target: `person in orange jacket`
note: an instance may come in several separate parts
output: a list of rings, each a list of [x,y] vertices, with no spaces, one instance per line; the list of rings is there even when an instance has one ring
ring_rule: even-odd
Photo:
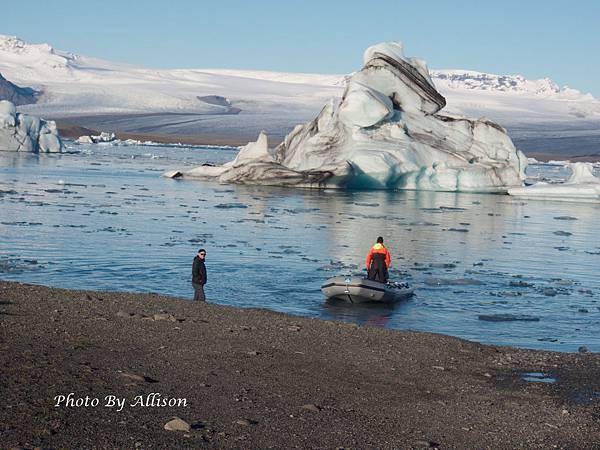
[[[391,257],[389,252],[383,244],[383,237],[377,237],[377,242],[370,250],[366,259],[366,265],[368,273],[367,278],[370,280],[378,281],[384,283],[388,282],[388,271],[391,261]]]

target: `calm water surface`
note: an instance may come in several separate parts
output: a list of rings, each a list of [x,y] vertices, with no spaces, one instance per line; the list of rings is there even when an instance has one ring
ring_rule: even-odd
[[[191,148],[160,146],[72,146],[73,153],[60,155],[20,155],[0,152],[0,278],[67,288],[153,292],[191,298],[190,272],[192,259],[199,247],[206,247],[209,282],[205,293],[211,302],[246,307],[260,307],[295,314],[394,328],[438,332],[486,343],[576,352],[581,345],[592,351],[600,351],[600,239],[597,234],[600,205],[521,200],[499,195],[414,192],[361,192],[319,191],[215,184],[211,182],[171,180],[159,176],[165,170],[233,159],[237,149]],[[360,273],[368,250],[378,235],[383,235],[392,254],[392,278],[407,281],[416,287],[416,297],[393,306],[359,306],[325,302],[320,290],[321,282],[334,275]],[[566,175],[561,167],[538,165],[529,168],[532,179],[558,179]]]

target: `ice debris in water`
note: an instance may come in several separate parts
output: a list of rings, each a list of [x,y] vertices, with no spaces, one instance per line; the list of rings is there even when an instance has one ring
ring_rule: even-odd
[[[63,146],[54,121],[46,121],[37,117],[17,112],[14,104],[6,100],[0,100],[0,151],[31,152],[35,153],[42,152],[46,153],[53,152],[63,152]]]
[[[561,231],[563,230],[558,230],[553,232],[554,235],[567,237],[572,235],[572,233],[571,232]]]
[[[218,204],[214,206],[215,208],[224,209],[232,209],[236,208],[243,209],[248,208],[248,206],[244,204],[240,203],[237,203],[233,202],[235,203],[230,203]]]
[[[563,183],[555,183],[539,182],[533,185],[525,187],[512,188],[508,191],[510,195],[528,198],[536,198],[566,201],[583,201],[600,202],[600,178],[594,176],[593,172],[594,166],[590,163],[571,163],[567,165],[571,171],[570,177]],[[554,218],[558,220],[572,220],[565,217],[560,219]]]
[[[478,319],[482,321],[496,322],[517,321],[538,321],[541,319],[538,317],[528,315],[512,314],[490,314],[488,315],[478,315]]]
[[[558,216],[553,218],[556,220],[560,220],[571,221],[579,220],[575,217],[569,216]]]
[[[326,271],[347,270],[354,270],[358,269],[358,265],[354,264],[346,264],[341,261],[330,261],[330,263],[322,266],[317,269],[319,271]]]
[[[449,191],[504,192],[511,186],[522,186],[527,161],[523,153],[516,149],[504,128],[486,119],[467,119],[438,114],[447,103],[434,86],[425,62],[417,58],[406,57],[400,42],[388,42],[374,45],[365,51],[363,68],[351,76],[341,99],[326,104],[314,120],[294,128],[277,148],[269,148],[267,135],[262,131],[257,140],[241,148],[235,159],[220,166],[203,166],[188,170],[173,170],[163,175],[216,179],[220,182],[230,182],[327,188],[410,189]]]
[[[34,270],[38,270],[42,267],[39,265],[37,260],[30,259],[12,258],[5,259],[0,259],[0,273],[6,273],[15,274],[22,273],[26,271]]]
[[[451,279],[443,278],[430,277],[424,280],[425,285],[436,286],[459,285],[483,285],[484,282],[476,279],[468,278]]]

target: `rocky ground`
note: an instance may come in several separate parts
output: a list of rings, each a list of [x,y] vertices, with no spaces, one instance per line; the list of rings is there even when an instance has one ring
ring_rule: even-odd
[[[146,294],[71,291],[0,281],[0,399],[0,448],[261,448],[401,449],[410,448],[600,448],[600,355],[588,353],[569,354],[522,350],[476,344],[443,335],[404,332],[295,317],[262,310],[240,309]],[[521,375],[527,372],[539,372],[557,379],[556,383],[525,382]],[[57,396],[70,394],[89,406],[55,405]],[[106,406],[109,395],[125,400],[123,408]],[[184,399],[188,406],[167,406],[170,399]]]
[[[118,139],[124,140],[131,139],[138,140],[143,142],[150,141],[158,143],[171,144],[178,143],[186,145],[206,145],[229,146],[240,146],[245,145],[250,141],[255,140],[257,136],[243,135],[228,135],[210,134],[206,133],[195,135],[175,135],[134,132],[127,132],[117,131],[115,134]],[[97,129],[79,125],[71,119],[55,119],[61,137],[74,140],[83,135],[98,135],[102,132]],[[279,143],[281,139],[273,139],[271,144],[275,145]]]

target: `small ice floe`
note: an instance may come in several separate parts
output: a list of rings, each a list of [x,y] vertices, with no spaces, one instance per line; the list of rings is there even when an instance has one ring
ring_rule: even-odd
[[[24,221],[1,221],[0,224],[4,225],[17,226],[27,226],[28,224],[28,222]]]
[[[224,209],[233,209],[237,208],[242,209],[248,208],[248,206],[242,203],[238,203],[234,202],[235,203],[224,203],[218,204],[214,206],[215,208]]]
[[[579,220],[575,217],[569,216],[556,216],[558,217],[553,217],[553,219],[558,220],[568,221],[572,221]]]
[[[115,141],[116,137],[115,133],[101,132],[100,135],[84,135],[79,137],[75,142],[79,144],[88,144],[109,143]]]
[[[537,322],[541,319],[535,316],[518,314],[503,313],[505,314],[496,314],[482,315],[478,315],[478,319],[482,321],[495,322],[525,321]]]
[[[594,176],[593,172],[594,166],[590,163],[570,163],[568,166],[572,173],[568,180],[562,183],[553,183],[539,182],[529,186],[508,189],[508,193],[513,196],[564,201],[575,201],[600,202],[600,178]]]
[[[358,206],[373,207],[377,207],[381,205],[378,203],[370,203],[356,202],[353,204]]]
[[[414,221],[416,222],[411,222],[407,225],[412,226],[438,226],[441,224],[425,221]]]
[[[345,270],[356,269],[359,267],[355,264],[346,264],[341,261],[330,261],[330,263],[320,267],[316,270],[320,271],[324,271]]]
[[[541,338],[536,339],[541,342],[558,342],[558,339],[556,338],[548,337],[545,337]]]
[[[430,277],[424,280],[424,284],[431,286],[436,286],[459,285],[481,285],[485,284],[484,282],[476,279],[468,278],[464,278],[454,279],[444,278]]]
[[[283,211],[284,213],[295,214],[306,213],[317,212],[321,210],[318,208],[307,208],[299,207],[297,208],[284,208]]]
[[[557,230],[559,231],[554,231],[553,234],[557,236],[561,236],[566,237],[570,236],[573,234],[571,232],[567,232],[562,230]]]
[[[440,268],[447,269],[456,268],[456,264],[452,263],[431,263],[430,262],[429,267],[434,268]]]

